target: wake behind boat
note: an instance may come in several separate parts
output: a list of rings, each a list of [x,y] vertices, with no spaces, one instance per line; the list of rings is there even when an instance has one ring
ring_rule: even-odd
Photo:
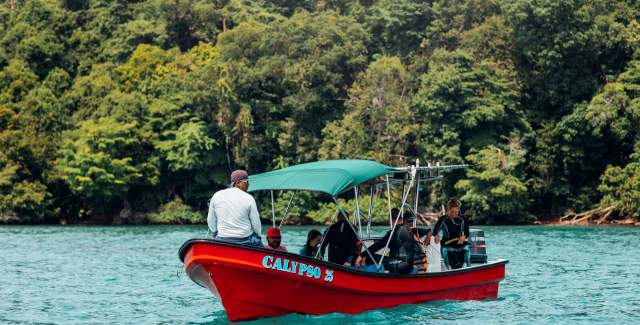
[[[193,239],[184,243],[178,253],[190,278],[219,297],[231,322],[296,313],[316,315],[337,312],[353,314],[368,310],[442,299],[461,300],[474,300],[498,297],[499,281],[504,279],[507,260],[497,260],[464,268],[419,274],[398,274],[378,272],[368,272],[296,254],[209,239]],[[356,204],[355,222],[357,229],[352,230],[357,234],[363,234],[362,215],[358,200],[358,188],[364,184],[371,186],[386,185],[391,229],[396,225],[403,211],[394,217],[391,213],[390,184],[398,179],[398,175],[402,175],[402,207],[407,206],[407,199],[414,186],[416,195],[413,207],[417,212],[419,187],[421,183],[441,179],[440,171],[466,167],[462,165],[454,166],[416,166],[396,168],[365,160],[337,160],[309,163],[251,176],[249,191],[273,190],[307,190],[327,193],[334,199],[340,213],[346,214],[337,201],[338,195],[354,189]],[[376,270],[380,270],[383,261],[374,259],[365,244],[362,248],[371,256]],[[370,209],[365,218],[368,239],[372,213]]]

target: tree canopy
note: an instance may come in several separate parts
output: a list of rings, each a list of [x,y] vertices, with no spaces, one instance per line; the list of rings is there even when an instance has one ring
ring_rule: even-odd
[[[52,222],[90,218],[110,219],[144,213],[151,222],[180,222],[201,222],[210,195],[227,185],[229,171],[240,167],[256,173],[320,159],[363,158],[404,165],[413,161],[472,164],[470,171],[454,173],[441,185],[422,192],[428,209],[438,210],[448,196],[458,196],[480,223],[526,223],[541,217],[612,205],[631,215],[640,215],[640,2],[619,0],[499,1],[458,0],[454,1],[217,0],[71,1],[21,0],[0,3],[0,222]],[[326,222],[330,201],[315,195],[302,195],[296,198],[295,214]],[[287,205],[289,193],[276,197],[277,206]],[[351,209],[355,203],[347,195],[341,203]],[[259,203],[267,204],[269,199],[258,195]],[[383,223],[387,216],[374,216]],[[384,205],[374,207],[384,213]]]

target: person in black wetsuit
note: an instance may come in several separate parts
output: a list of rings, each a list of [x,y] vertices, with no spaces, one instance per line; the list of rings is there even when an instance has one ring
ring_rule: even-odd
[[[329,227],[327,231],[323,242],[320,249],[321,255],[323,258],[328,245],[328,260],[334,263],[347,266],[351,266],[355,257],[357,248],[358,238],[348,220],[340,213],[337,216],[338,221]]]
[[[440,217],[434,226],[432,234],[436,237],[436,242],[439,242],[439,233],[442,229],[443,234],[442,241],[442,258],[448,268],[455,268],[457,265],[450,265],[447,255],[453,252],[464,252],[464,259],[467,266],[471,266],[470,259],[470,252],[468,239],[469,237],[469,221],[463,216],[459,214],[461,202],[454,198],[451,198],[448,203],[448,214]]]
[[[391,235],[392,239],[389,243],[389,256],[383,259],[383,264],[386,270],[392,273],[410,274],[414,271],[415,258],[420,256],[414,237],[414,233],[418,235],[418,238],[429,235],[429,231],[424,229],[416,228],[412,228],[414,219],[410,212],[405,212],[403,223],[396,225],[393,231],[388,231],[383,238],[377,241],[368,248],[370,252],[374,253],[379,250],[385,247]],[[356,260],[356,265],[362,266],[365,262],[366,257],[365,253],[361,253]]]

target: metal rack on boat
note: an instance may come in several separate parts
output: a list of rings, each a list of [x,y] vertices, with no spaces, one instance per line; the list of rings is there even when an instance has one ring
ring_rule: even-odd
[[[364,239],[362,225],[363,214],[360,204],[360,185],[369,185],[369,203],[366,216],[366,237],[371,239],[371,225],[373,217],[373,204],[375,194],[380,187],[386,188],[386,197],[389,216],[389,225],[393,231],[399,220],[403,216],[405,207],[417,215],[421,184],[439,180],[443,178],[440,172],[470,167],[465,164],[450,165],[430,164],[422,167],[417,159],[415,165],[401,167],[390,167],[372,161],[360,160],[338,160],[334,161],[322,161],[294,166],[267,173],[255,175],[250,178],[250,191],[268,190],[270,194],[273,227],[277,227],[274,194],[274,190],[289,190],[293,191],[289,199],[278,227],[282,226],[287,218],[293,200],[299,190],[308,190],[329,194],[336,205],[339,213],[349,220],[346,210],[340,204],[337,196],[352,190],[355,201],[355,209],[353,217],[353,223],[348,223],[360,241]],[[259,181],[261,177],[268,179],[274,175],[281,174],[286,174],[288,169],[303,183],[307,181],[304,177],[305,165],[310,167],[309,172],[321,172],[324,163],[327,171],[333,169],[340,170],[340,163],[345,164],[344,171],[351,172],[360,164],[374,170],[368,179],[365,173],[365,179],[343,187],[335,186],[330,189],[311,186],[300,186],[295,182],[284,182],[284,185],[274,186],[264,181],[256,187],[252,188],[255,178]],[[392,206],[391,189],[391,184],[402,184],[401,207],[394,219]],[[407,204],[408,198],[414,192],[413,206]],[[364,251],[375,261],[372,254],[364,244]],[[380,268],[382,260],[375,267]],[[418,219],[414,218],[414,227]],[[385,250],[389,245],[387,241]],[[357,224],[357,229],[352,225]]]

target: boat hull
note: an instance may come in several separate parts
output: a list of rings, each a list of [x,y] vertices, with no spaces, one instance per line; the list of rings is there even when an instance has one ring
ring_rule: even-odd
[[[184,244],[180,252],[187,273],[192,280],[219,296],[230,320],[237,321],[266,317],[279,316],[290,313],[311,314],[340,313],[355,314],[368,310],[442,299],[457,300],[474,300],[498,297],[499,281],[504,278],[507,260],[503,260],[463,269],[417,275],[377,274],[359,271],[322,261],[288,253],[209,240],[191,240]]]

